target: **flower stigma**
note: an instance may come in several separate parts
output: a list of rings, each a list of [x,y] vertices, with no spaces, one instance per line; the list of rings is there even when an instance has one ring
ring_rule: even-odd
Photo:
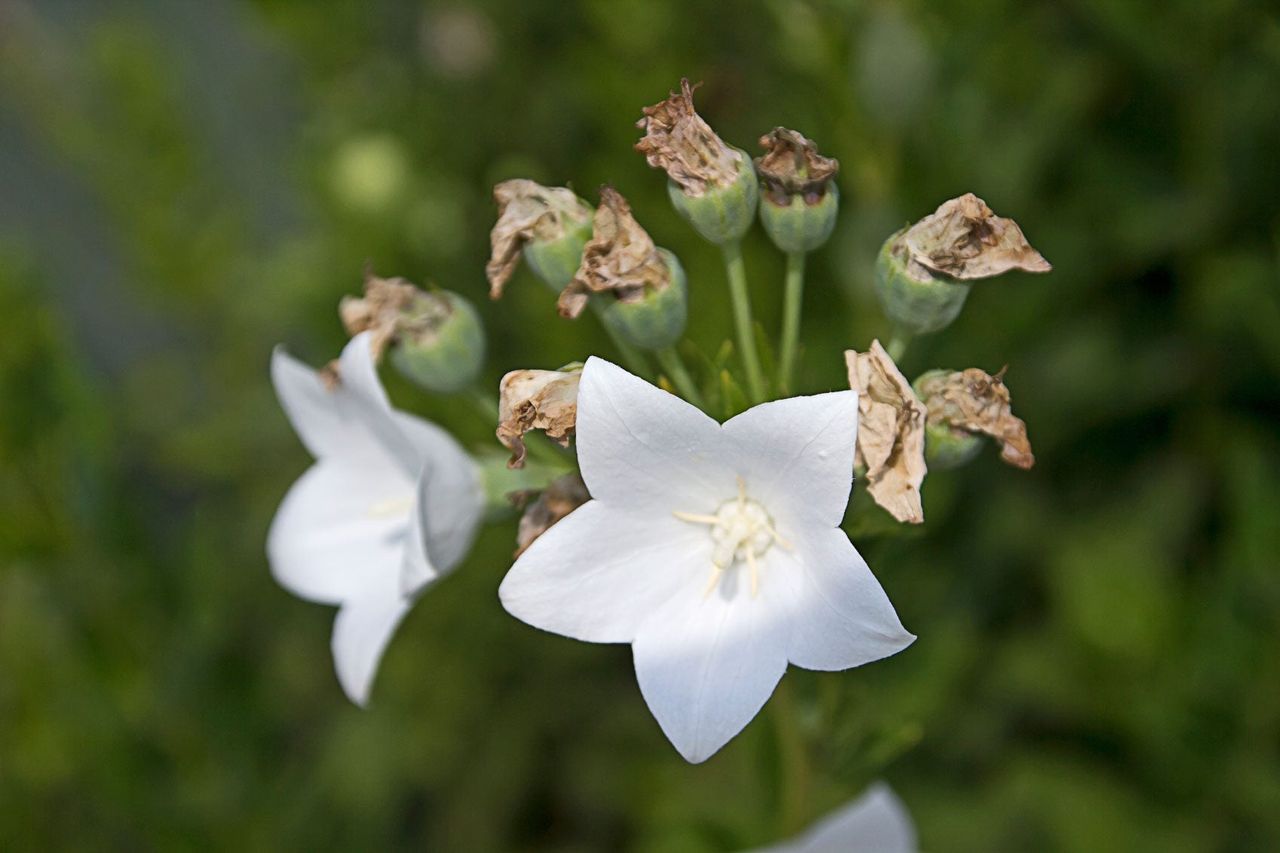
[[[712,514],[701,514],[676,511],[672,514],[681,521],[709,526],[714,545],[712,553],[712,571],[703,596],[709,595],[717,586],[725,571],[738,562],[745,562],[748,566],[752,598],[757,597],[759,589],[759,560],[774,543],[786,550],[790,550],[790,544],[778,534],[768,513],[761,504],[747,496],[745,480],[738,477],[738,496],[725,502]]]

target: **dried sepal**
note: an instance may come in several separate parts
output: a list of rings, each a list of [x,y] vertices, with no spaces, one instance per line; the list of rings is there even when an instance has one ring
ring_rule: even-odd
[[[581,226],[591,217],[591,208],[570,189],[559,187],[546,187],[528,179],[514,179],[499,183],[494,188],[494,198],[498,207],[498,218],[491,232],[491,256],[486,266],[486,275],[490,284],[490,298],[500,299],[504,288],[519,263],[521,252],[526,243],[534,241],[551,242],[562,238],[574,228]]]
[[[518,468],[524,465],[526,450],[523,437],[528,431],[541,430],[550,438],[566,448],[574,431],[576,422],[578,386],[581,370],[564,371],[534,370],[525,369],[508,372],[500,381],[499,422],[496,433],[500,442],[513,453],[507,467]]]
[[[433,302],[422,298],[429,296],[403,278],[383,279],[366,270],[363,297],[344,296],[339,303],[339,316],[348,335],[353,337],[366,330],[371,332],[370,346],[375,360],[379,360],[401,331],[404,316],[411,310],[425,310],[424,325],[431,319],[433,310],[438,310],[440,321],[448,316],[451,308],[446,301]]]
[[[595,215],[592,236],[584,248],[581,266],[559,297],[558,312],[566,318],[577,318],[585,308],[591,294],[609,292],[620,301],[629,302],[641,301],[648,289],[663,290],[670,284],[670,271],[649,235],[635,219],[625,198],[612,187],[606,186],[601,188],[601,203]]]
[[[878,341],[873,341],[868,352],[845,351],[850,385],[858,393],[859,418],[855,452],[856,465],[865,466],[869,495],[899,521],[918,524],[924,521],[920,489],[927,470],[925,458],[925,431],[926,407],[916,396],[909,383]]]
[[[644,117],[637,122],[637,127],[645,131],[644,137],[635,144],[636,150],[644,154],[650,166],[662,169],[689,196],[700,196],[710,188],[725,188],[735,184],[743,161],[740,153],[726,144],[698,114],[693,105],[692,93],[696,86],[691,86],[687,78],[682,78],[679,93],[672,92],[666,100],[643,109]]]
[[[927,409],[929,422],[965,431],[989,435],[1001,443],[1001,460],[1020,468],[1030,469],[1036,462],[1029,442],[1025,422],[1012,414],[1009,390],[1003,381],[1006,367],[993,376],[975,367],[957,372],[938,372],[922,377],[917,384]]]
[[[898,244],[907,257],[909,270],[922,281],[934,272],[962,281],[993,277],[1017,268],[1031,273],[1051,271],[1050,263],[1029,244],[1018,225],[1012,220],[996,216],[983,200],[970,192],[939,205],[934,213],[922,219],[902,234]],[[915,264],[924,269],[911,269]]]
[[[800,133],[783,127],[777,127],[758,141],[767,153],[755,159],[756,169],[767,194],[776,204],[785,205],[791,196],[800,195],[810,204],[819,202],[828,189],[830,181],[839,170],[839,161],[820,155],[815,144]]]
[[[540,536],[571,512],[590,499],[590,495],[580,474],[574,473],[559,477],[541,491],[529,491],[512,493],[509,497],[523,512],[517,531],[517,548],[513,556],[518,557]]]

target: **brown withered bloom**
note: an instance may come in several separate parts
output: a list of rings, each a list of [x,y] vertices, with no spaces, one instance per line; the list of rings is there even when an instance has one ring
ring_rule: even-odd
[[[370,344],[375,361],[379,359],[400,334],[406,333],[406,324],[413,326],[413,332],[428,336],[449,317],[453,310],[447,299],[434,298],[402,278],[382,279],[366,269],[363,297],[344,296],[339,303],[339,315],[345,329],[350,337],[365,331],[371,331]]]
[[[523,439],[524,434],[532,430],[542,430],[550,438],[566,448],[575,428],[578,385],[582,371],[517,370],[505,374],[500,383],[499,420],[496,434],[501,443],[513,452],[507,467],[518,468],[523,466],[527,452]]]
[[[1029,470],[1035,461],[1029,441],[1025,422],[1012,414],[1010,394],[1003,380],[1006,367],[993,376],[975,367],[962,371],[946,373],[941,370],[920,378],[919,384],[930,423],[975,433],[985,433],[1001,443],[1001,457],[1006,463]]]
[[[486,275],[490,284],[490,297],[495,300],[501,297],[503,290],[519,263],[521,251],[526,243],[534,240],[550,242],[565,236],[570,230],[585,223],[591,216],[591,208],[569,189],[560,187],[546,187],[526,179],[514,179],[499,183],[494,188],[494,198],[498,207],[498,218],[491,232],[491,256],[486,266]]]
[[[1050,263],[1029,244],[1018,225],[1012,220],[996,216],[983,200],[970,192],[939,205],[934,213],[922,219],[903,233],[898,243],[908,258],[908,270],[918,279],[927,280],[934,272],[963,281],[993,277],[1017,268],[1031,273],[1051,271]]]
[[[513,556],[518,557],[540,536],[571,512],[591,498],[581,475],[574,473],[556,479],[540,492],[535,491],[517,492],[509,496],[518,508],[524,509],[517,531],[517,549]]]
[[[827,191],[830,181],[839,170],[839,161],[820,155],[814,143],[796,131],[781,127],[777,127],[760,138],[759,143],[767,152],[755,160],[758,174],[768,197],[780,206],[788,204],[791,196],[802,195],[809,204],[816,204]]]
[[[920,491],[927,469],[925,458],[925,431],[926,408],[916,396],[909,383],[878,341],[873,341],[867,353],[845,351],[850,386],[858,392],[859,418],[854,463],[865,467],[869,493],[878,504],[900,521],[917,524],[924,522]]]
[[[699,197],[710,187],[724,188],[736,182],[743,155],[726,144],[698,114],[694,108],[692,94],[696,86],[691,86],[687,78],[682,78],[679,93],[672,92],[666,100],[643,109],[644,117],[637,122],[637,127],[645,131],[644,137],[635,144],[635,149],[645,155],[650,166],[663,169],[685,194]]]
[[[612,187],[601,187],[601,203],[595,214],[592,237],[584,247],[581,266],[559,297],[558,312],[566,318],[577,318],[585,308],[591,294],[609,292],[622,301],[640,301],[648,289],[663,290],[670,284],[670,272],[649,235],[636,221],[625,198]]]

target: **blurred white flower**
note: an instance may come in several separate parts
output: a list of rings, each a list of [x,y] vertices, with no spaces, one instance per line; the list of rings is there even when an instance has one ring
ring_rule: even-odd
[[[318,372],[276,349],[270,370],[279,400],[299,437],[317,461],[289,490],[272,523],[266,547],[273,574],[280,584],[303,599],[340,606],[331,643],[338,678],[351,701],[365,705],[383,650],[418,593],[458,564],[469,549],[483,510],[478,468],[457,442],[440,428],[417,417],[393,409],[377,379],[368,331],[351,339],[334,368]]]
[[[631,643],[640,690],[668,738],[689,762],[703,762],[739,732],[765,704],[789,663],[814,670],[842,670],[892,655],[915,640],[902,626],[884,591],[840,528],[851,488],[858,396],[849,391],[786,399],[757,406],[721,425],[694,407],[601,359],[591,358],[583,370],[578,398],[577,447],[582,476],[593,499],[551,527],[519,558],[501,585],[500,598],[509,612],[535,627],[590,642]]]
[[[912,821],[903,804],[885,783],[879,782],[871,786],[862,796],[822,819],[806,832],[798,837],[774,846],[759,849],[754,853],[917,853],[917,839]]]

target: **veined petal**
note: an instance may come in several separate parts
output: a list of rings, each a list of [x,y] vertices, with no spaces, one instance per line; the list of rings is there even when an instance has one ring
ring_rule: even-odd
[[[406,549],[401,591],[408,595],[420,590],[425,584],[451,571],[466,555],[472,544],[483,513],[483,495],[477,467],[469,455],[447,432],[435,425],[409,414],[393,412],[394,419],[424,462],[416,488],[416,500],[410,536],[422,547]]]
[[[331,646],[336,672],[344,691],[352,702],[362,707],[366,705],[380,660],[395,630],[413,602],[400,593],[400,566],[371,566],[365,585],[359,593],[344,602],[335,620]]]
[[[290,489],[274,517],[267,539],[267,551],[274,578],[287,589],[306,600],[335,604],[362,591],[370,576],[388,567],[397,572],[403,558],[413,498],[413,483],[388,461],[374,457],[363,464],[340,458],[324,459],[311,467]]]
[[[577,451],[583,477],[592,496],[607,503],[640,509],[656,509],[662,513],[690,507],[714,507],[735,489],[734,473],[724,462],[725,443],[718,423],[693,406],[596,356],[587,360],[579,386],[576,429]]]
[[[918,843],[913,823],[904,806],[886,783],[876,782],[862,796],[822,819],[803,835],[791,841],[755,851],[755,853],[916,853]]]
[[[779,514],[833,528],[840,524],[847,505],[852,482],[857,421],[857,394],[851,390],[784,399],[758,405],[724,423],[724,431],[738,446],[734,456],[753,496]]]
[[[777,556],[779,573],[791,580],[792,602],[790,646],[787,655],[792,664],[808,669],[826,671],[844,670],[890,656],[909,646],[916,638],[903,627],[882,587],[842,530],[813,527],[798,536],[792,552],[782,552]]]
[[[680,592],[642,625],[632,647],[640,690],[666,736],[687,761],[695,764],[704,761],[737,735],[756,715],[772,693],[787,667],[786,650],[790,628],[785,607],[780,607],[773,593],[782,587],[763,581],[758,597],[750,594],[743,565],[727,570],[714,588],[707,594],[705,570],[686,582]]]
[[[711,562],[709,537],[670,516],[632,517],[627,511],[592,500],[570,513],[536,539],[514,564],[500,586],[499,595],[504,607],[514,616],[535,627],[577,639],[594,642],[631,642],[643,623],[675,595],[684,593],[700,601],[698,585],[704,583]]]

